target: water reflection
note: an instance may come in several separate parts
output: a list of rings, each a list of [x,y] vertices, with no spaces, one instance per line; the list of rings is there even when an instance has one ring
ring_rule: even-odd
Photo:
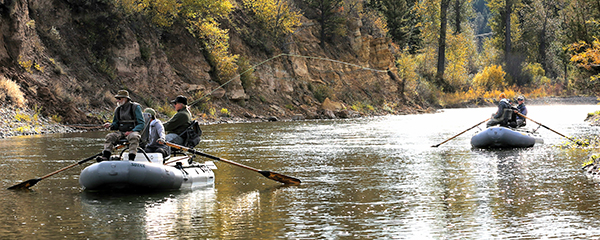
[[[170,238],[192,230],[210,237],[210,230],[216,226],[215,215],[217,210],[215,188],[206,188],[188,192],[172,192],[153,194],[134,195],[119,193],[101,193],[84,191],[81,195],[81,204],[86,223],[91,229],[90,235],[106,239],[118,239],[124,236],[138,236],[142,238]],[[192,226],[203,226],[197,229]]]
[[[567,149],[560,147],[567,140],[545,129],[539,130],[546,143],[526,149],[502,150],[479,150],[471,148],[469,140],[474,132],[468,132],[436,148],[429,147],[441,142],[482,120],[495,109],[453,109],[435,114],[340,120],[241,124],[205,126],[203,140],[199,147],[201,151],[260,169],[273,171],[302,179],[301,186],[285,187],[253,171],[217,162],[215,187],[198,191],[134,195],[96,194],[82,191],[78,184],[78,174],[84,166],[74,168],[38,183],[31,192],[0,191],[0,215],[5,216],[0,226],[0,235],[9,239],[21,239],[42,236],[53,239],[161,238],[208,239],[490,239],[530,238],[585,239],[600,236],[600,184],[584,176],[580,170],[581,163],[594,149],[579,148]],[[100,150],[105,132],[18,138],[0,141],[0,172],[5,186],[43,175],[66,166]],[[582,122],[586,113],[594,111],[597,106],[560,106],[546,107],[536,106],[530,108],[532,118],[568,136],[597,135],[598,130]],[[556,111],[570,113],[557,116]]]

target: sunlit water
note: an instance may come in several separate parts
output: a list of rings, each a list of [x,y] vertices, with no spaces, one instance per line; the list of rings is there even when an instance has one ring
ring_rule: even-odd
[[[436,148],[431,147],[486,119],[496,109],[490,108],[454,109],[431,114],[340,120],[236,124],[204,126],[203,141],[198,147],[201,151],[253,167],[276,172],[301,179],[303,183],[299,186],[285,187],[255,172],[217,161],[216,187],[193,191],[146,194],[101,194],[82,191],[78,183],[78,173],[86,166],[79,166],[40,181],[31,191],[0,190],[0,239],[7,239],[507,239],[512,238],[541,239],[600,239],[600,185],[581,173],[581,165],[595,149],[569,149],[562,147],[568,140],[542,127],[537,129],[546,143],[527,149],[505,150],[477,150],[470,147],[470,137],[479,129],[475,128]],[[0,167],[3,189],[26,180],[46,175],[101,151],[104,132],[21,137],[0,140]],[[599,130],[583,122],[587,113],[599,110],[598,106],[580,105],[576,106],[529,106],[529,117],[560,133],[574,137],[596,136]],[[528,121],[528,127],[538,127],[535,123]]]

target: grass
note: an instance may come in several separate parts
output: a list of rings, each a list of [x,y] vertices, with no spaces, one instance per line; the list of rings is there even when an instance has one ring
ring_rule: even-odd
[[[20,86],[13,81],[9,79],[3,78],[5,77],[0,77],[0,100],[4,102],[9,102],[18,107],[24,107],[26,102],[26,101],[24,97],[24,93],[20,90]]]

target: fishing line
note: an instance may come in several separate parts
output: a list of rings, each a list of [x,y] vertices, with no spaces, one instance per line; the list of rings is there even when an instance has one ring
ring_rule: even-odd
[[[237,78],[251,70],[255,69],[259,66],[265,63],[280,57],[284,56],[293,57],[297,57],[309,59],[313,59],[333,62],[337,63],[351,66],[356,67],[362,70],[366,70],[381,73],[386,73],[391,70],[383,70],[366,67],[351,63],[341,61],[327,58],[310,56],[299,55],[293,54],[282,53],[261,62],[255,65],[236,75],[232,78],[210,92],[198,99],[189,104],[189,106],[192,106],[199,102],[203,99],[217,90],[221,88]]]

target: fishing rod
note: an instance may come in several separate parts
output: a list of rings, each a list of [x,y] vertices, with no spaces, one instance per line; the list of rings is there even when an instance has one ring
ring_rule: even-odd
[[[298,57],[302,58],[319,60],[335,62],[336,63],[352,66],[360,68],[361,70],[365,70],[377,72],[382,73],[391,73],[390,69],[385,70],[377,69],[366,67],[351,63],[341,61],[322,57],[307,56],[294,54],[282,53],[261,62],[255,65],[236,75],[210,92],[204,95],[198,99],[192,102],[187,106],[192,106],[196,104],[206,97],[210,95],[216,91],[242,75],[248,72],[265,63],[284,56],[293,57]]]

